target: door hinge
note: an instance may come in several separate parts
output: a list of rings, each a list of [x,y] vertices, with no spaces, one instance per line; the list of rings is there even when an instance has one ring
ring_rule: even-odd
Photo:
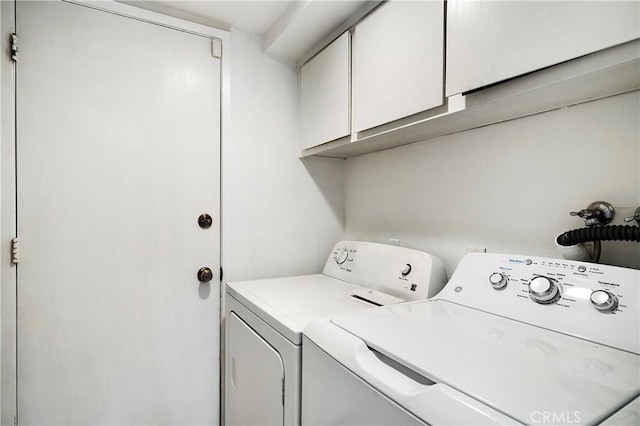
[[[18,421],[17,416],[14,416],[14,426],[17,426],[18,425]]]
[[[284,407],[285,403],[285,379],[283,376],[282,381],[282,404]]]
[[[221,58],[222,54],[222,40],[216,38],[212,38],[214,39],[211,39],[212,43],[212,56],[215,58]]]
[[[11,263],[15,265],[19,263],[19,239],[16,237],[11,240]]]
[[[12,61],[17,62],[18,42],[18,38],[17,34],[13,33],[11,35],[11,57]]]
[[[223,281],[223,270],[221,266],[220,269],[220,276],[219,274],[220,279],[220,283],[224,282]]]

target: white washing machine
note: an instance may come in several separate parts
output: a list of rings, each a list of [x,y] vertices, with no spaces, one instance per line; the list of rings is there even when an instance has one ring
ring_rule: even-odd
[[[433,299],[350,313],[312,322],[304,331],[302,424],[446,424],[450,425],[511,424],[587,424],[640,425],[640,271],[603,265],[518,255],[468,254],[460,263],[447,286]]]
[[[436,294],[446,284],[446,276],[442,261],[424,252],[394,246],[354,241],[342,241],[337,244],[330,254],[321,274],[227,283],[226,290],[224,422],[230,425],[294,425],[300,423],[301,353],[302,329],[315,318],[427,298]]]

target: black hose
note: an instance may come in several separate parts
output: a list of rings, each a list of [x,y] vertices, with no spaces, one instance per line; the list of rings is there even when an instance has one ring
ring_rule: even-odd
[[[600,226],[580,228],[565,232],[557,237],[557,243],[562,246],[570,246],[582,243],[594,241],[631,241],[640,242],[640,227],[627,225],[609,225],[605,226]]]

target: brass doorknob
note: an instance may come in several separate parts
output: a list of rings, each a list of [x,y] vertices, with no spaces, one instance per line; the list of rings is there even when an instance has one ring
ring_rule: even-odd
[[[210,282],[213,278],[213,273],[211,269],[207,267],[203,267],[198,270],[197,275],[199,281],[202,282]]]

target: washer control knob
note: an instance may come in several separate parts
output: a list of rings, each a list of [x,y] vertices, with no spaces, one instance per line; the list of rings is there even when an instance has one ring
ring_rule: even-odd
[[[618,304],[618,301],[616,296],[609,292],[604,290],[596,290],[591,293],[590,299],[592,304],[598,311],[605,312],[610,312],[616,309]]]
[[[404,268],[401,271],[402,276],[407,276],[411,272],[412,268],[411,264],[406,264]]]
[[[508,278],[505,274],[497,272],[490,274],[489,281],[495,290],[499,290],[504,289],[508,283]]]
[[[560,291],[556,282],[549,278],[542,276],[537,276],[530,281],[529,286],[529,292],[530,296],[535,302],[543,304],[549,304],[555,302]]]
[[[336,263],[340,265],[345,263],[347,261],[349,252],[347,247],[343,247],[337,254],[335,259]]]

